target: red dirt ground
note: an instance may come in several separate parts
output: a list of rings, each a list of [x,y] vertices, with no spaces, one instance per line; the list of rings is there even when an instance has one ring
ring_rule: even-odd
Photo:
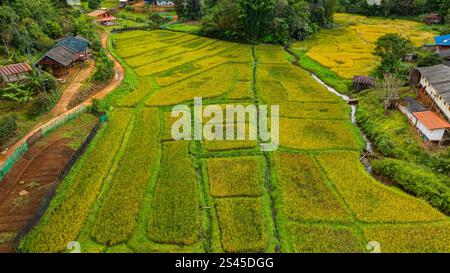
[[[74,142],[80,143],[84,139],[95,124],[95,119],[90,118],[83,121],[75,121],[72,123],[64,126],[48,136],[38,141],[30,147],[29,151],[18,161],[0,184],[0,253],[5,252],[14,252],[14,248],[12,243],[13,235],[17,233],[28,221],[34,215],[42,200],[51,189],[58,186],[58,178],[61,173],[75,151],[73,147]],[[27,191],[26,195],[21,196],[20,191]],[[77,133],[73,133],[76,129]]]

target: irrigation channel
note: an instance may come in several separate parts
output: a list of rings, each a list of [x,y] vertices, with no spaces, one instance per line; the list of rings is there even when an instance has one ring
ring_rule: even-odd
[[[372,143],[367,136],[363,131],[358,125],[356,121],[356,118],[357,104],[349,97],[340,93],[336,90],[330,86],[325,83],[313,73],[309,72],[312,77],[320,84],[326,88],[329,91],[342,98],[351,108],[351,122],[357,126],[361,130],[359,130],[364,140],[365,144],[365,149],[364,154],[361,158],[361,161],[365,167],[366,171],[367,171],[372,174],[372,169],[370,161],[367,157],[367,155],[372,155],[373,153],[373,145]]]

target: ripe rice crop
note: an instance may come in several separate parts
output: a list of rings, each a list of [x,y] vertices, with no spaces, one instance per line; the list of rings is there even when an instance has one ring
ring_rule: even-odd
[[[401,192],[383,185],[372,178],[363,168],[359,161],[359,155],[355,152],[334,152],[320,154],[317,158],[326,173],[357,218],[361,221],[366,222],[399,222],[428,221],[443,220],[444,216],[423,201],[412,197]]]
[[[292,223],[288,223],[287,228],[292,237],[293,251],[295,252],[318,253],[350,253],[365,252],[364,244],[358,237],[354,229],[350,227],[318,226],[313,226],[291,222]]]
[[[228,98],[231,100],[249,100],[253,99],[253,97],[252,82],[248,81],[238,81],[235,88],[231,93]]]
[[[287,54],[283,48],[277,45],[271,45],[267,44],[265,45],[259,45],[255,47],[255,53],[258,63],[267,64],[288,64]]]
[[[340,119],[344,120],[350,118],[350,107],[349,107],[343,103],[303,103],[290,102],[286,103],[281,103],[279,112],[280,116],[285,117],[299,118],[308,119]]]
[[[226,59],[231,62],[236,62],[249,63],[253,61],[251,46],[246,45],[242,44],[238,44],[237,46],[225,51],[218,54],[218,56],[222,57]]]
[[[215,200],[217,213],[221,234],[221,240],[224,251],[229,252],[265,252],[269,244],[269,239],[267,222],[260,199],[258,198],[220,198]]]
[[[294,67],[291,65],[275,65],[271,64],[271,65],[258,66],[258,80],[263,82],[270,81],[275,81],[280,83],[289,101],[308,102],[340,102],[340,98],[328,91],[311,77],[308,73],[301,69]],[[262,96],[270,97],[276,97],[278,92],[275,94],[270,95],[270,89],[267,87],[265,94],[263,89]],[[280,90],[278,87],[276,90]]]
[[[377,39],[387,33],[398,33],[405,37],[409,38],[418,46],[432,42],[432,39],[435,34],[419,29],[423,24],[411,21],[401,20],[390,20],[347,14],[335,14],[335,22],[341,26],[336,29],[324,29],[305,41],[293,43],[294,48],[304,48],[308,50],[307,55],[309,57],[335,72],[342,77],[350,79],[355,75],[368,75],[378,65],[379,61],[378,57],[372,55],[375,45]]]
[[[144,78],[140,78],[136,89],[129,94],[122,98],[117,105],[119,106],[126,107],[135,107],[146,95],[150,93],[152,86],[151,79],[147,77],[142,77]]]
[[[251,157],[248,156],[244,157],[216,158],[208,158],[206,162],[210,186],[210,194],[215,197],[249,196],[259,196],[264,182],[265,166],[264,161],[262,157]]]
[[[292,154],[291,153],[276,153],[274,157],[274,162],[277,179],[277,189],[280,193],[281,207],[286,217],[292,220],[313,220],[348,221],[349,217],[333,193],[326,184],[325,179],[321,173],[319,168],[310,156],[299,154]]]
[[[361,139],[359,138],[357,130],[348,121],[332,120],[315,120],[280,118],[280,142],[281,146],[288,148],[307,150],[345,149],[358,150],[362,150],[363,144]]]
[[[151,175],[158,151],[159,119],[159,112],[157,109],[145,108],[138,115],[134,129],[130,139],[131,145],[128,146],[111,183],[111,187],[96,218],[91,234],[96,241],[106,245],[116,245],[122,243],[126,243],[131,236],[132,232],[143,196]]]
[[[193,51],[189,51],[183,54],[179,54],[162,60],[144,65],[136,68],[136,73],[140,76],[144,76],[159,73],[182,65],[186,63],[204,58],[213,56],[236,45],[231,43],[221,42],[215,42],[203,48]]]
[[[212,56],[214,57],[202,59],[184,64],[180,66],[164,71],[155,75],[156,77],[157,84],[161,86],[167,86],[180,81],[190,79],[188,78],[193,77],[197,74],[208,71],[215,68],[220,66],[226,62],[223,58],[216,56]]]
[[[230,85],[233,85],[236,78],[236,73],[230,65],[224,65],[195,76],[186,80],[162,89],[149,98],[149,100],[145,103],[150,106],[162,106],[173,105],[184,102],[193,102],[194,97],[203,97],[203,99],[216,97],[224,94],[230,90]]]
[[[185,141],[177,141],[163,143],[163,148],[161,164],[161,168],[151,204],[151,211],[149,216],[148,229],[148,237],[153,241],[160,243],[190,245],[197,241],[200,223],[199,196],[195,170],[188,152],[189,143]]]
[[[60,192],[46,212],[44,220],[26,239],[24,243],[23,250],[27,252],[55,252],[64,250],[68,242],[73,241],[77,236],[100,190],[104,179],[108,173],[115,156],[120,146],[132,114],[130,110],[121,109],[113,112],[104,134],[99,140],[94,149],[89,150],[83,161],[79,161],[80,166],[77,173],[73,173],[63,182],[64,188],[64,195]]]
[[[364,235],[368,241],[376,241],[380,243],[381,252],[418,253],[441,252],[450,252],[450,223],[446,222],[440,223],[422,224],[394,225],[396,224],[384,225],[377,225],[364,227]]]

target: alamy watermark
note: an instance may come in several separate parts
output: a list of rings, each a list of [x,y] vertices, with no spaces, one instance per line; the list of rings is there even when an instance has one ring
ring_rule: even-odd
[[[171,116],[178,119],[173,124],[171,128],[171,135],[174,140],[200,140],[211,141],[224,140],[228,141],[237,140],[259,140],[261,151],[273,151],[277,149],[279,145],[279,105],[270,105],[270,119],[268,118],[269,110],[267,105],[217,105],[208,105],[203,107],[201,97],[194,97],[193,116],[191,112],[191,108],[187,105],[177,105],[172,108]],[[209,118],[207,122],[203,124],[203,118]]]

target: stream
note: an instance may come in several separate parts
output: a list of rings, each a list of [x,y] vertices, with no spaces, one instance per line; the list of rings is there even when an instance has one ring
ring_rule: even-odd
[[[325,83],[313,73],[309,72],[312,77],[320,84],[326,88],[329,91],[342,98],[351,108],[351,122],[358,127],[363,138],[365,143],[364,155],[360,158],[360,160],[365,167],[366,171],[370,173],[372,173],[372,169],[370,161],[365,155],[369,155],[373,154],[373,145],[372,143],[367,136],[361,129],[356,122],[356,117],[357,105],[353,103],[352,99],[351,99],[347,96],[340,93],[336,90],[330,86]]]

